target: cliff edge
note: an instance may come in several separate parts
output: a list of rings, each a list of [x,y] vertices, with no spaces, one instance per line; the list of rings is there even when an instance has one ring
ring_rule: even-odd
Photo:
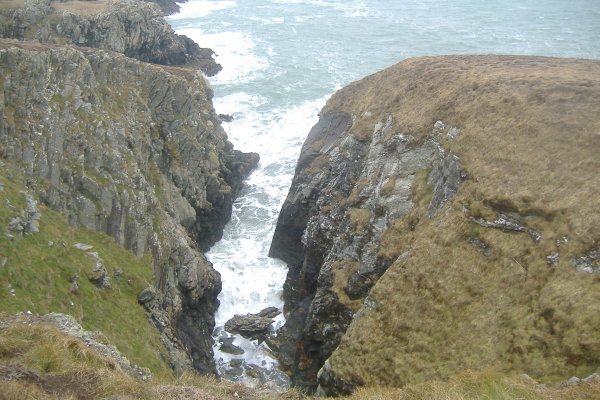
[[[45,43],[60,44],[68,44],[112,50],[142,61],[164,65],[184,66],[201,69],[208,77],[217,74],[222,68],[213,58],[213,50],[206,48],[200,48],[194,41],[183,35],[176,34],[163,17],[162,11],[156,4],[139,0],[106,1],[102,0],[83,1],[17,0],[6,5],[0,5],[0,37]]]
[[[315,389],[318,383],[322,394],[344,394],[361,385],[402,386],[434,379],[445,379],[467,369],[493,369],[526,374],[546,382],[591,374],[600,364],[600,258],[599,254],[600,140],[600,61],[518,56],[447,56],[410,59],[361,80],[337,92],[326,104],[302,149],[292,186],[280,214],[270,254],[286,261],[290,268],[284,289],[287,323],[272,344],[297,385]]]

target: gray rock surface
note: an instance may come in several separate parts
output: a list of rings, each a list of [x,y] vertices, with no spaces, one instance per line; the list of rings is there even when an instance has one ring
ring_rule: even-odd
[[[312,128],[302,148],[293,182],[280,214],[269,255],[288,262],[289,270],[284,289],[286,323],[276,338],[269,341],[286,369],[290,370],[294,384],[314,390],[318,370],[339,343],[361,301],[391,263],[378,255],[381,235],[397,218],[407,215],[413,207],[411,187],[417,173],[430,167],[429,182],[435,190],[429,208],[430,216],[439,210],[455,193],[463,179],[457,157],[445,153],[439,144],[439,137],[453,130],[455,136],[458,130],[440,122],[434,126],[428,139],[417,144],[411,135],[393,131],[393,117],[388,115],[367,129],[373,132],[366,139],[347,134],[357,116],[339,112],[332,112],[321,115],[319,122]]]
[[[219,239],[224,225],[230,216],[232,202],[241,188],[243,178],[258,161],[258,155],[234,152],[212,107],[212,90],[202,75],[191,70],[150,65],[113,52],[87,48],[38,44],[0,39],[0,153],[4,161],[16,164],[29,179],[31,191],[39,196],[47,206],[64,214],[70,222],[106,233],[140,257],[150,252],[154,266],[154,295],[140,298],[159,330],[174,369],[178,373],[190,368],[209,373],[214,371],[211,336],[220,285],[219,275],[199,250],[207,248]]]
[[[107,10],[96,14],[76,13],[54,8],[50,0],[26,0],[24,7],[14,10],[10,9],[0,12],[0,37],[57,44],[69,43],[74,45],[92,47],[115,51],[143,61],[167,65],[185,65],[199,67],[206,75],[211,76],[219,72],[223,68],[214,61],[212,49],[201,48],[188,37],[176,34],[171,27],[162,17],[163,13],[155,4],[138,0],[130,0],[107,2]]]
[[[246,338],[264,340],[271,327],[273,320],[280,312],[276,307],[269,307],[255,314],[236,315],[225,323],[224,328],[227,332],[238,334]]]

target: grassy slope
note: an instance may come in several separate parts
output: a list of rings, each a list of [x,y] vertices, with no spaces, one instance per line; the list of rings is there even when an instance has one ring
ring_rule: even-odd
[[[373,125],[389,114],[394,116],[394,132],[409,133],[422,140],[438,119],[462,130],[455,142],[442,144],[457,156],[469,177],[449,204],[430,219],[425,214],[431,189],[423,172],[412,185],[416,206],[408,217],[398,220],[383,236],[380,254],[392,260],[409,248],[411,255],[394,263],[371,293],[380,306],[355,322],[330,360],[337,375],[362,384],[398,386],[448,377],[467,369],[494,368],[501,371],[525,372],[548,383],[589,374],[600,366],[600,275],[577,272],[569,260],[581,256],[600,243],[600,156],[600,65],[598,61],[521,57],[479,56],[412,59],[355,83],[337,93],[326,105],[326,111],[341,110],[360,116],[351,130],[358,137],[371,134]],[[512,211],[526,217],[527,225],[542,232],[542,240],[536,245],[526,233],[509,233],[482,227],[469,220],[469,215],[494,219],[497,211]],[[475,237],[487,243],[492,249],[488,258],[466,240]],[[560,261],[556,269],[548,266],[545,257],[560,252]],[[570,242],[556,245],[564,237]]]
[[[160,375],[170,375],[170,370],[158,353],[163,349],[158,338],[158,332],[147,321],[143,307],[137,304],[137,295],[152,282],[152,266],[149,257],[138,259],[129,251],[118,245],[108,236],[80,226],[76,227],[69,225],[63,216],[37,203],[41,213],[40,232],[11,240],[5,236],[8,223],[24,205],[23,185],[19,184],[21,177],[6,166],[0,169],[0,182],[4,182],[4,189],[0,194],[0,263],[6,258],[5,265],[0,267],[0,309],[7,314],[28,311],[37,314],[60,312],[72,315],[88,330],[99,330],[134,363],[151,369],[152,373]],[[96,261],[85,252],[74,247],[75,243],[90,244],[103,260],[111,280],[112,290],[98,290],[87,278]],[[79,295],[71,291],[71,278],[78,275]],[[119,269],[123,271],[121,276],[113,278],[113,272]],[[6,204],[7,200],[19,210],[13,211]],[[10,295],[8,285],[15,289],[14,297]],[[51,247],[48,242],[54,243]]]

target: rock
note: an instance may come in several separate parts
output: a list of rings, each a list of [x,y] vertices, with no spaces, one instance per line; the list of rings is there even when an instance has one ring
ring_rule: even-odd
[[[546,259],[547,264],[552,267],[557,267],[560,259],[560,257],[559,253],[555,253],[555,254],[547,256]]]
[[[598,373],[593,373],[587,377],[582,379],[583,382],[586,382],[592,380],[600,380],[600,374]]]
[[[38,211],[37,202],[30,193],[22,192],[24,195],[26,203],[25,209],[20,212],[21,216],[12,218],[8,225],[8,230],[20,236],[32,234],[39,232],[39,221],[41,217],[41,213]],[[10,203],[7,203],[8,206]]]
[[[88,278],[94,285],[100,289],[110,289],[111,287],[110,281],[107,275],[106,269],[104,265],[104,261],[100,258],[96,252],[87,252],[95,261],[95,265],[93,269],[88,273]]]
[[[591,249],[587,254],[581,257],[575,258],[571,260],[571,263],[576,270],[581,272],[594,273],[600,273],[600,249]]]
[[[228,337],[224,338],[220,338],[219,341],[221,344],[219,348],[221,351],[229,354],[236,355],[240,355],[244,354],[244,350],[241,348],[233,344],[233,342],[235,338],[231,337]]]
[[[29,0],[24,8],[8,9],[0,14],[0,21],[3,29],[0,29],[0,37],[35,40],[44,43],[70,43],[76,45],[111,50],[142,61],[166,65],[188,66],[200,68],[207,76],[215,75],[223,68],[214,61],[212,50],[200,47],[188,37],[176,34],[168,23],[161,17],[162,13],[155,5],[144,1],[130,0],[108,3],[106,11],[93,13],[61,11],[53,7],[50,0]],[[81,102],[78,108],[86,104]]]
[[[91,250],[94,247],[92,246],[87,244],[81,243],[76,243],[72,246],[80,250],[85,251]]]
[[[467,237],[467,242],[473,245],[479,249],[485,257],[490,256],[491,252],[491,248],[485,242],[480,239],[471,237],[469,237],[468,239]]]
[[[581,379],[575,376],[573,376],[567,381],[567,385],[575,385],[580,383],[581,381]]]
[[[225,323],[224,328],[227,332],[238,334],[249,339],[263,339],[271,327],[273,321],[272,318],[249,314],[245,315],[236,315]]]
[[[218,114],[219,117],[222,122],[232,122],[234,120],[233,116],[232,116],[228,114]]]

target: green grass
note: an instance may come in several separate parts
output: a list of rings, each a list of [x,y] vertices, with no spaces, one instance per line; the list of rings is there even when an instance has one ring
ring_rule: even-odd
[[[99,330],[134,363],[151,369],[154,374],[170,374],[170,370],[159,354],[163,348],[159,341],[158,331],[147,322],[144,308],[137,303],[137,295],[152,282],[153,269],[149,255],[139,260],[129,251],[115,243],[114,239],[102,233],[95,232],[81,226],[70,226],[62,215],[47,208],[38,202],[41,216],[39,233],[9,239],[4,235],[9,220],[18,215],[18,211],[13,211],[6,205],[5,199],[20,210],[24,204],[24,195],[20,192],[25,188],[3,175],[0,179],[4,184],[4,191],[0,193],[0,225],[3,231],[0,237],[0,262],[5,259],[5,265],[0,268],[0,309],[7,313],[30,311],[35,314],[58,312],[72,315],[88,330]],[[95,263],[94,259],[83,251],[72,246],[76,243],[90,244],[103,260],[113,289],[101,290],[95,287],[87,278]],[[79,293],[72,293],[72,278],[78,276]],[[112,278],[115,270],[122,270],[122,276]],[[14,289],[14,297],[9,293],[8,284]]]

